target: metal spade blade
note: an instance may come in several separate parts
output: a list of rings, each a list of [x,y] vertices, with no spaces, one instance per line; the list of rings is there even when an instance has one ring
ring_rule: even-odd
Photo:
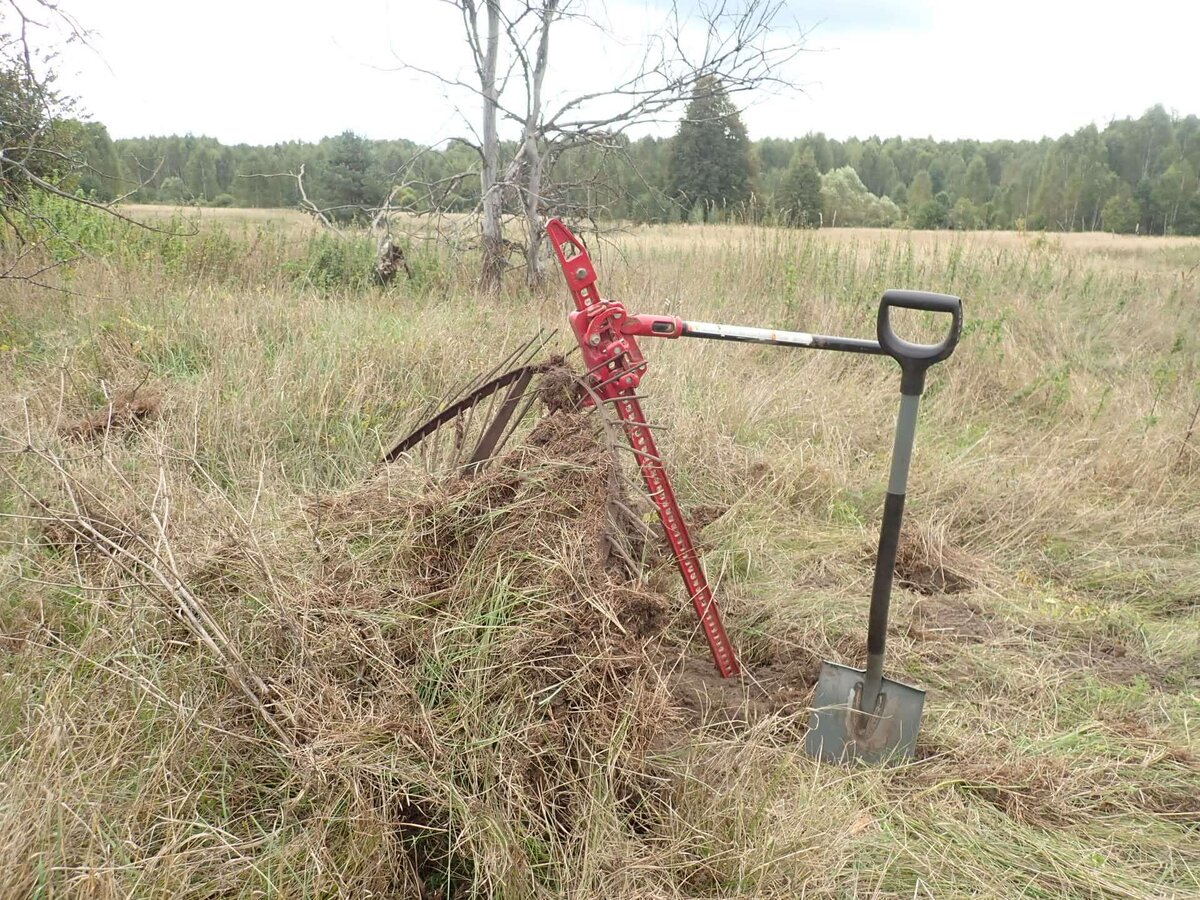
[[[859,759],[871,763],[909,759],[914,754],[925,698],[925,691],[884,677],[873,713],[865,713],[858,710],[865,681],[865,671],[825,661],[822,667],[812,704],[813,712],[805,743],[806,753],[833,763]]]

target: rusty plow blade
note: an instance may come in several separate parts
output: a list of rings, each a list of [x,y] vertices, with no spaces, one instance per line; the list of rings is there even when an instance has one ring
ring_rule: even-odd
[[[475,474],[500,454],[508,441],[526,419],[539,395],[537,380],[556,360],[537,363],[533,361],[554,335],[539,333],[510,354],[489,372],[466,383],[427,410],[423,422],[396,442],[383,454],[382,463],[389,464],[408,458],[421,464],[430,473],[452,473]]]

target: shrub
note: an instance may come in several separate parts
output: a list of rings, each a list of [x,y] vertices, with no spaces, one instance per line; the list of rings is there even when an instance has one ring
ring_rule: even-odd
[[[321,291],[348,290],[360,290],[374,283],[375,249],[374,242],[366,235],[341,236],[330,232],[321,232],[310,239],[301,258],[287,263],[285,268],[294,283],[300,286],[310,286]]]
[[[117,246],[120,233],[127,229],[126,224],[101,210],[65,197],[41,192],[29,195],[26,215],[20,215],[22,231],[27,241],[39,243],[56,261],[63,262],[74,258],[82,253],[100,255],[111,253]]]

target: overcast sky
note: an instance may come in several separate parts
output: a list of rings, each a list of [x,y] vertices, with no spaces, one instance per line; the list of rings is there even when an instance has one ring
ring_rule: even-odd
[[[784,74],[801,89],[740,98],[751,137],[792,137],[818,130],[837,138],[868,135],[982,139],[1054,137],[1089,123],[1138,114],[1157,102],[1181,114],[1200,113],[1200,78],[1196,66],[1196,37],[1200,32],[1200,0],[1143,0],[1135,4],[1096,0],[790,0],[787,13],[807,31],[802,52]],[[430,80],[396,68],[403,62],[467,76],[468,56],[457,17],[440,0],[341,0],[303,3],[298,0],[211,0],[198,4],[167,0],[90,0],[67,5],[94,34],[95,53],[74,49],[63,60],[63,83],[115,137],[189,132],[214,136],[227,143],[312,140],[349,129],[370,137],[435,142],[466,130],[455,105],[474,113],[474,100],[447,95]],[[662,29],[664,0],[607,0],[590,4],[616,39],[607,41],[591,30],[564,28],[552,46],[548,87],[553,98],[601,88],[635,64],[646,35]]]

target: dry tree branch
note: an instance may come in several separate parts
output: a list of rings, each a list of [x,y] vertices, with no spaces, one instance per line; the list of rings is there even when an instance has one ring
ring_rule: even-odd
[[[0,21],[13,14],[17,21],[14,33],[0,33],[0,82],[5,93],[5,119],[0,117],[0,220],[22,250],[0,272],[0,280],[17,280],[66,293],[75,293],[44,281],[39,276],[74,260],[61,258],[63,247],[71,248],[75,258],[89,255],[81,243],[43,213],[38,197],[55,197],[77,206],[90,208],[141,229],[172,236],[190,232],[162,228],[136,220],[118,210],[118,204],[148,182],[144,182],[111,201],[97,201],[73,192],[71,178],[86,172],[105,178],[115,177],[98,171],[76,152],[71,142],[60,133],[61,124],[75,113],[75,101],[54,89],[53,53],[40,53],[43,58],[35,58],[35,34],[59,31],[55,41],[90,45],[88,32],[53,0],[0,0]],[[31,250],[43,248],[42,257],[60,257],[46,264]],[[33,262],[35,271],[28,271],[23,264]],[[53,240],[54,248],[45,248]]]
[[[1197,422],[1200,421],[1200,401],[1198,401],[1190,420],[1176,457],[1175,464],[1178,465],[1184,457],[1196,428]]]
[[[239,178],[289,178],[295,181],[300,199],[300,209],[311,216],[322,225],[336,233],[340,233],[328,214],[337,210],[356,207],[339,206],[322,208],[316,205],[309,197],[305,188],[304,183],[306,164],[302,163],[298,172],[261,173],[239,174]]]
[[[48,450],[34,447],[29,435],[23,453],[31,453],[54,471],[69,503],[69,510],[54,510],[34,495],[10,471],[5,473],[18,492],[44,513],[44,518],[66,529],[75,537],[86,541],[120,570],[124,576],[151,596],[166,597],[171,601],[169,607],[221,666],[228,680],[239,690],[269,728],[285,746],[292,747],[295,741],[272,710],[281,708],[279,698],[251,668],[234,643],[184,581],[179,571],[167,531],[170,500],[164,473],[160,472],[156,501],[163,511],[148,506],[149,516],[155,528],[155,545],[134,530],[122,526],[115,537],[110,529],[98,527],[98,522],[114,523],[121,519],[102,498],[70,473],[61,457]],[[127,487],[126,478],[109,462],[109,467]],[[284,708],[285,718],[292,718]]]
[[[301,206],[325,226],[337,232],[337,230],[332,221],[328,216],[325,211],[316,206],[309,198],[304,186],[305,164],[302,163],[298,172],[293,174],[301,200]]]

